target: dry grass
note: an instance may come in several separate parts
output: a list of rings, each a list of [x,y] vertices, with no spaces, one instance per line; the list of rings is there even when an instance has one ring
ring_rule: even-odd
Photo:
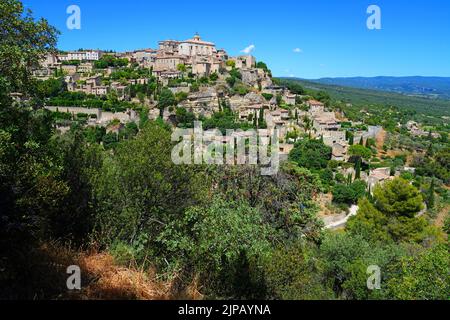
[[[59,267],[55,270],[48,270],[49,277],[54,278],[52,272],[58,272],[59,276],[57,281],[59,285],[64,284],[68,276],[65,272],[68,265],[77,265],[81,268],[82,282],[82,290],[78,292],[65,291],[60,294],[58,299],[71,300],[182,300],[200,300],[204,298],[200,292],[197,277],[187,286],[182,285],[180,279],[176,276],[171,277],[172,280],[168,281],[159,280],[154,270],[144,270],[136,265],[132,265],[128,267],[119,266],[110,254],[102,252],[76,252],[53,243],[49,244],[43,245],[41,249],[42,253],[47,256],[46,261],[52,261],[50,265]]]
[[[324,217],[336,215],[342,213],[342,211],[334,206],[332,202],[333,198],[332,193],[327,193],[329,194],[322,194],[318,196],[316,200],[319,205],[320,208],[319,213],[319,217]]]
[[[376,141],[376,147],[378,151],[377,157],[381,157],[387,153],[383,150],[383,149],[387,136],[387,132],[383,129],[382,129],[375,139]]]

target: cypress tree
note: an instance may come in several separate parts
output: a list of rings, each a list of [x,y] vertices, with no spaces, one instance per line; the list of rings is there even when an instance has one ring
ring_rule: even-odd
[[[354,136],[355,135],[351,134],[349,140],[349,144],[350,146],[354,145]]]
[[[347,184],[349,185],[352,184],[353,180],[352,178],[352,174],[350,174],[352,173],[348,174],[347,180]]]
[[[262,123],[264,122],[264,110],[262,107],[260,110],[259,118],[259,122]]]
[[[433,150],[433,143],[430,143],[430,144],[427,150],[426,155],[430,157],[432,157],[434,153]]]
[[[427,204],[429,209],[430,209],[434,208],[435,204],[435,181],[433,177],[432,180],[428,194],[427,199]]]
[[[390,169],[390,176],[395,176],[396,169],[394,165],[392,165]]]
[[[357,180],[361,178],[361,158],[358,158],[357,162],[356,160],[355,169],[355,180]]]

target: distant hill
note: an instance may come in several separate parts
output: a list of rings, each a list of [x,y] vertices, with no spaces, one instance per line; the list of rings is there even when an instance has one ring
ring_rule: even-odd
[[[450,99],[450,77],[421,77],[417,76],[409,77],[382,77],[361,77],[339,78],[322,78],[308,81],[332,85],[345,86],[364,89],[368,89],[389,92],[398,93],[410,96],[416,96],[430,98]]]
[[[325,90],[333,99],[351,103],[356,106],[379,105],[392,106],[415,111],[419,113],[427,114],[437,116],[450,116],[450,100],[413,96],[409,96],[397,93],[373,90],[357,88],[341,85],[333,85],[314,82],[307,80],[291,78],[280,78],[283,82],[288,81],[293,81],[310,90]]]

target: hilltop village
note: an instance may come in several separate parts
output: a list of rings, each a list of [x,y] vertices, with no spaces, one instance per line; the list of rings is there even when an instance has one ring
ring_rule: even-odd
[[[65,94],[47,98],[46,108],[61,116],[57,127],[63,132],[69,130],[73,120],[81,120],[86,126],[106,128],[107,140],[113,141],[124,135],[130,125],[141,121],[161,119],[175,127],[193,127],[193,120],[202,120],[207,129],[255,129],[264,130],[271,136],[277,128],[281,158],[286,160],[297,142],[305,137],[322,141],[331,151],[331,157],[338,165],[338,173],[346,179],[362,179],[370,192],[378,183],[392,179],[394,175],[400,175],[400,170],[392,175],[392,168],[376,168],[367,172],[359,172],[361,164],[348,164],[349,159],[355,156],[355,150],[351,151],[354,145],[366,146],[373,145],[383,131],[381,126],[367,126],[362,123],[351,122],[340,112],[333,111],[330,107],[299,90],[281,85],[274,79],[268,66],[251,55],[231,57],[224,49],[218,49],[214,43],[205,41],[197,34],[192,38],[184,41],[168,40],[160,41],[157,49],[146,49],[120,53],[95,50],[83,50],[50,54],[42,61],[41,68],[34,71],[35,77],[42,80],[52,79],[56,76],[62,77]],[[211,138],[221,140],[222,136]],[[407,167],[402,170],[415,170]]]
[[[348,159],[348,140],[334,112],[328,111],[324,104],[309,97],[291,92],[288,88],[274,84],[271,73],[264,63],[257,63],[255,57],[249,55],[234,57],[230,57],[225,50],[216,48],[215,43],[203,41],[198,34],[191,39],[180,41],[170,40],[160,41],[158,50],[148,49],[122,53],[108,53],[97,50],[90,50],[70,52],[48,55],[42,63],[42,68],[33,72],[38,79],[47,79],[59,74],[63,74],[67,91],[102,98],[113,95],[120,101],[129,101],[150,107],[150,119],[156,119],[161,112],[158,100],[153,97],[132,96],[131,91],[133,86],[144,86],[156,80],[158,86],[168,88],[176,98],[176,102],[162,110],[163,120],[172,121],[176,116],[176,108],[183,108],[197,117],[210,117],[221,110],[221,104],[228,105],[236,115],[239,122],[259,125],[259,121],[265,122],[258,127],[272,132],[276,127],[279,131],[279,138],[283,143],[280,152],[288,154],[299,133],[307,131],[314,137],[322,137],[325,144],[333,148],[333,159],[341,161]],[[52,105],[51,101],[46,107],[51,110],[79,114],[87,113],[91,115],[89,124],[106,125],[115,119],[125,123],[131,121],[139,121],[136,110],[129,109],[122,112],[107,113],[103,106],[97,108],[78,106]],[[369,127],[368,131],[355,133],[355,141],[358,142],[362,139],[374,138],[381,128]],[[124,78],[120,77],[121,70],[131,67],[149,72],[143,72],[140,78],[138,73],[130,75],[124,73]]]

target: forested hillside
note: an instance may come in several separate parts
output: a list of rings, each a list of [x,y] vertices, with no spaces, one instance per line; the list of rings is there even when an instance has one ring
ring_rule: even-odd
[[[427,98],[433,98],[450,99],[450,78],[442,77],[420,77],[416,76],[404,77],[391,77],[381,76],[379,77],[360,77],[338,78],[326,78],[310,80],[310,81],[327,85],[334,85],[373,90],[397,93],[409,96],[415,96]]]
[[[404,95],[395,93],[385,92],[372,90],[353,88],[348,86],[336,85],[331,85],[312,82],[299,79],[286,78],[282,78],[282,81],[295,82],[301,85],[307,89],[316,90],[321,90],[325,91],[335,100],[353,104],[354,106],[365,107],[373,105],[394,106],[406,110],[438,116],[446,116],[450,115],[450,101],[446,100],[426,98],[414,97]]]

